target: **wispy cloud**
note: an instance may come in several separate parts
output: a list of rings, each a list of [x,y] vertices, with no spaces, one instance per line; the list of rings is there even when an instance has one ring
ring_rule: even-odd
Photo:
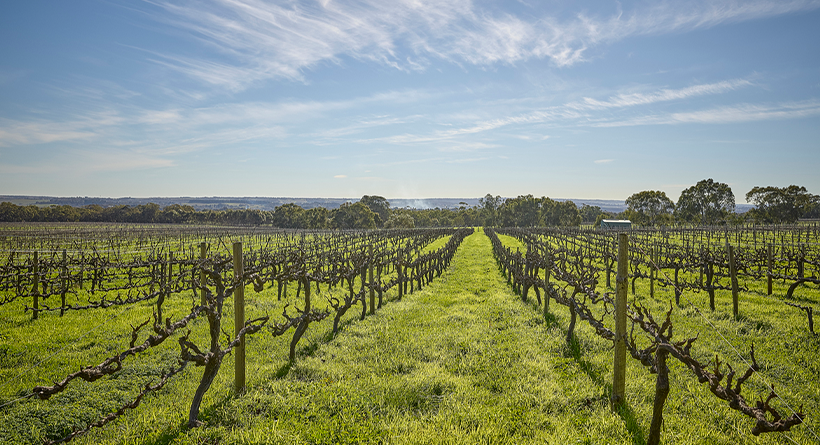
[[[601,17],[580,13],[564,19],[543,7],[526,9],[518,15],[498,12],[468,0],[364,0],[270,3],[259,0],[213,0],[207,1],[159,0],[155,4],[164,10],[156,19],[189,32],[191,36],[214,50],[216,55],[197,58],[165,52],[153,61],[215,86],[236,92],[264,79],[282,78],[302,81],[304,72],[323,63],[341,64],[346,56],[409,71],[426,69],[430,58],[471,65],[512,64],[534,58],[546,58],[558,66],[572,65],[584,60],[587,49],[638,35],[662,34],[711,27],[727,22],[735,22],[820,8],[819,0],[720,2],[701,0],[659,3],[649,7],[637,6],[634,11],[619,11],[610,16]]]
[[[27,121],[0,119],[0,147],[37,144],[63,141],[82,140],[94,137],[95,133],[88,130],[83,124],[76,122],[55,122],[40,120]]]
[[[465,163],[471,163],[485,161],[493,158],[489,157],[476,157],[474,158],[470,158],[454,159],[446,161],[446,163],[454,163],[458,164]]]
[[[605,121],[590,124],[597,127],[614,127],[648,125],[664,125],[694,123],[719,124],[770,120],[794,119],[820,115],[820,101],[810,100],[811,101],[791,102],[767,105],[751,104],[718,107],[695,111],[649,115],[619,120]]]
[[[638,125],[639,120],[629,117],[618,117],[603,119],[596,112],[606,110],[613,111],[636,108],[662,102],[681,101],[701,96],[721,94],[754,84],[742,78],[713,83],[694,85],[678,89],[642,87],[646,92],[638,93],[621,93],[604,100],[589,98],[527,112],[520,114],[479,121],[467,126],[452,128],[421,135],[405,134],[370,139],[361,142],[374,142],[396,144],[416,144],[452,140],[460,136],[482,133],[510,126],[517,126],[553,123],[576,126],[603,126]],[[695,123],[697,114],[691,116],[681,113],[676,119],[681,122],[688,120]],[[657,118],[655,124],[667,123],[663,119]],[[643,124],[652,124],[652,119],[646,118]],[[703,114],[702,119],[706,120],[708,116]],[[768,118],[776,117],[769,113]]]
[[[410,103],[427,97],[425,93],[412,90],[383,92],[339,101],[313,101],[247,102],[227,103],[204,107],[171,107],[159,109],[141,108],[134,105],[109,110],[107,101],[92,102],[87,111],[30,113],[36,117],[11,119],[0,118],[0,147],[19,147],[60,142],[72,145],[93,143],[101,149],[107,147],[149,150],[161,156],[173,156],[204,150],[209,148],[262,140],[280,140],[289,136],[289,129],[306,123],[329,118],[337,113],[363,109],[380,104]],[[352,117],[359,122],[341,128],[314,133],[302,133],[304,137],[314,138],[316,143],[377,127],[386,127],[412,121],[419,116],[396,117],[384,115],[375,116],[370,113],[364,117]]]
[[[662,89],[656,92],[644,93],[620,94],[607,100],[601,101],[590,98],[584,98],[581,102],[568,105],[572,108],[600,110],[604,109],[630,107],[640,105],[646,105],[654,103],[686,99],[699,96],[725,93],[743,87],[753,85],[750,81],[742,79],[737,79],[717,83],[696,85],[679,89]]]
[[[81,158],[83,162],[78,162],[81,171],[91,172],[108,171],[106,172],[116,171],[139,170],[166,167],[172,167],[177,164],[171,159],[161,157],[148,153],[136,151],[120,150],[108,150],[104,151],[92,150],[79,150],[74,153]]]
[[[615,160],[613,159],[601,159],[593,161],[596,164],[608,164],[613,162]]]
[[[0,173],[7,175],[33,175],[54,174],[63,176],[89,174],[104,172],[119,172],[160,168],[173,167],[177,164],[171,159],[148,152],[138,150],[118,149],[97,150],[89,149],[68,150],[62,155],[41,158],[32,163],[0,163]]]

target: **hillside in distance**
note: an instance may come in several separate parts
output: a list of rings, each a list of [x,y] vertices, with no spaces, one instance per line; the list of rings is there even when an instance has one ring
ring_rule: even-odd
[[[124,205],[135,206],[154,202],[162,207],[175,204],[189,205],[198,210],[248,209],[273,210],[278,206],[289,203],[294,203],[306,209],[317,207],[334,209],[346,202],[356,202],[361,198],[308,198],[286,197],[127,197],[114,198],[98,197],[62,197],[40,196],[0,195],[0,202],[11,202],[17,205],[35,205],[39,206],[58,205],[70,205],[76,207],[91,205],[98,205],[105,207]],[[466,206],[479,206],[479,198],[387,198],[393,208],[414,208],[418,209],[447,208],[455,209],[466,203]],[[571,200],[577,204],[597,205],[606,210],[619,212],[625,209],[624,201],[612,200]]]
[[[17,205],[35,205],[39,206],[64,205],[79,207],[90,205],[98,205],[105,207],[124,205],[135,206],[150,203],[155,203],[163,207],[175,204],[191,206],[197,210],[254,209],[270,211],[283,204],[294,203],[305,209],[320,207],[334,209],[346,202],[356,202],[361,198],[307,198],[285,197],[122,197],[118,198],[96,197],[63,197],[12,195],[0,195],[0,202],[10,202]],[[392,208],[430,209],[436,208],[449,209],[456,209],[463,205],[470,206],[479,206],[479,198],[388,198]],[[627,208],[623,200],[552,198],[558,201],[572,201],[579,207],[583,205],[597,206],[606,211],[618,213]],[[742,213],[754,207],[747,204],[737,204],[736,211]]]

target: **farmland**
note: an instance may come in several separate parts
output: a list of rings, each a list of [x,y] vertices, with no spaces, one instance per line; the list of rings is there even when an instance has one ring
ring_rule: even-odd
[[[247,229],[124,226],[6,227],[3,247],[0,319],[0,401],[3,417],[0,442],[35,443],[60,439],[120,410],[109,422],[73,439],[84,443],[647,443],[653,412],[657,374],[639,360],[627,358],[624,401],[612,408],[613,341],[605,333],[615,329],[612,315],[617,263],[615,233],[544,229],[428,229],[350,232],[281,232]],[[811,331],[808,317],[820,302],[817,228],[774,228],[749,231],[634,231],[629,234],[629,308],[640,308],[662,324],[668,310],[672,330],[663,332],[670,344],[692,338],[690,356],[711,372],[716,358],[742,376],[749,365],[752,344],[758,369],[744,382],[742,395],[751,407],[774,391],[771,406],[781,419],[800,418],[788,431],[752,434],[755,420],[733,408],[693,374],[684,362],[668,358],[669,393],[663,408],[662,443],[818,443],[820,400],[820,338]],[[240,344],[233,325],[237,288],[244,294],[246,384],[236,389],[234,366]],[[226,350],[193,420],[190,407],[212,358]],[[630,346],[653,361],[658,342],[634,323]],[[234,264],[236,241],[242,242],[243,268]],[[149,334],[164,341],[122,356],[148,341]],[[114,366],[98,366],[113,356],[124,357]],[[54,385],[81,369],[89,370],[61,385]],[[738,310],[734,313],[732,293],[738,293]]]

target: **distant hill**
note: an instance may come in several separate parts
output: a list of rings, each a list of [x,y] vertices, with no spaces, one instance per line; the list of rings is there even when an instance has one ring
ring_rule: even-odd
[[[131,197],[113,198],[91,197],[60,197],[40,196],[0,195],[0,202],[11,202],[17,205],[36,205],[40,206],[57,205],[68,205],[76,207],[95,205],[106,207],[122,205],[135,206],[150,203],[155,203],[163,207],[175,204],[188,205],[198,210],[248,209],[273,210],[278,206],[289,203],[294,203],[306,209],[317,207],[334,209],[346,202],[356,202],[361,198],[304,198],[282,197],[158,197],[136,198]],[[478,206],[480,198],[387,198],[393,208],[406,207],[420,209],[444,208],[455,209],[466,203],[466,206]],[[579,207],[583,205],[598,206],[603,210],[618,213],[626,209],[623,200],[577,199],[554,198],[558,201],[572,201]],[[742,213],[754,207],[747,204],[737,204],[736,211]]]

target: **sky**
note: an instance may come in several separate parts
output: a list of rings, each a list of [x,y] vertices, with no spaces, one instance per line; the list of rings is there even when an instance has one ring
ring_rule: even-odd
[[[752,187],[800,185],[820,195],[820,1],[618,1],[312,0],[298,1],[226,0],[26,0],[0,4],[0,195],[127,197],[222,196],[357,197],[368,194],[395,198],[513,196],[528,194],[555,198],[622,199],[644,190],[662,190],[675,202],[682,190],[708,178],[730,185],[739,204]]]

